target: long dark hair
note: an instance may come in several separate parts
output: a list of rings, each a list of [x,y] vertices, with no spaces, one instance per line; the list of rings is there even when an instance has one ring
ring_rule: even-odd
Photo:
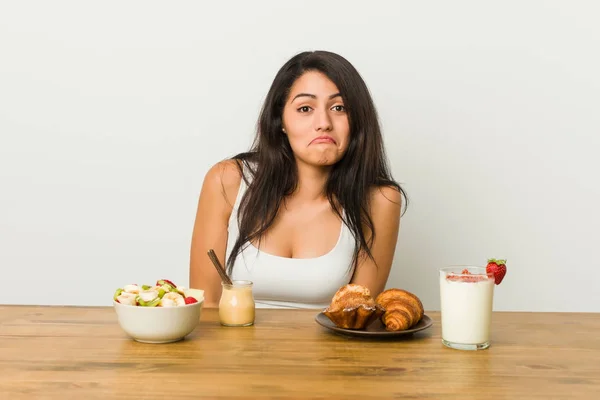
[[[350,229],[356,241],[353,264],[357,262],[361,249],[368,257],[373,258],[370,249],[375,233],[373,223],[369,215],[369,194],[373,187],[389,186],[397,189],[406,200],[405,191],[392,179],[387,162],[377,112],[367,87],[357,70],[344,58],[337,54],[325,51],[301,52],[284,64],[278,72],[265,99],[258,122],[257,133],[250,151],[233,156],[248,187],[241,201],[238,214],[239,236],[232,249],[227,265],[230,273],[236,258],[245,246],[255,239],[260,239],[273,223],[280,206],[286,197],[294,192],[298,183],[298,175],[294,155],[286,135],[282,133],[282,122],[283,110],[293,83],[306,71],[318,71],[326,75],[337,87],[343,99],[350,125],[350,142],[344,157],[332,167],[324,190],[333,210]],[[244,174],[244,167],[250,176],[248,180]]]

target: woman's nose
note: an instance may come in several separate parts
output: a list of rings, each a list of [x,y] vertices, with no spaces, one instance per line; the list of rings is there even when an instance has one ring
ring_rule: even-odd
[[[314,113],[315,118],[314,121],[314,127],[316,131],[330,131],[332,128],[332,123],[331,119],[327,110],[322,110]]]

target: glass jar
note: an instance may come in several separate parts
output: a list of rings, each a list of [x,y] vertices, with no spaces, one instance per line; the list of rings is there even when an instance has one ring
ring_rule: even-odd
[[[219,313],[220,323],[225,326],[239,327],[240,326],[249,326],[254,324],[255,316],[255,304],[252,290],[253,282],[249,281],[233,281],[231,285],[222,282],[222,292],[219,304]]]

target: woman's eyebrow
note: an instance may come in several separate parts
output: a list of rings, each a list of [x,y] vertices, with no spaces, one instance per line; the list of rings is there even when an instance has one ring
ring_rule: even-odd
[[[297,98],[302,97],[309,97],[315,99],[317,98],[317,96],[313,94],[305,93],[298,93],[292,100],[292,102],[296,100]],[[329,99],[331,99],[342,96],[340,95],[342,94],[338,92],[329,96]]]

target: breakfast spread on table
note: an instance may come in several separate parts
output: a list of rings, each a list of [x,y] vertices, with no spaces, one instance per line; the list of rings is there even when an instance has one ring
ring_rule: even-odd
[[[319,324],[332,330],[356,336],[387,337],[410,334],[426,329],[432,325],[432,319],[424,313],[423,303],[417,295],[401,288],[391,288],[373,296],[368,288],[362,285],[350,283],[339,288],[333,296],[330,303],[316,318]],[[506,275],[506,260],[489,259],[486,267],[449,267],[441,269],[442,334],[445,341],[450,343],[449,338],[463,347],[470,346],[486,349],[489,344],[489,329],[492,306],[493,286],[500,284]],[[114,301],[120,305],[140,307],[177,308],[205,301],[203,290],[183,288],[166,279],[160,279],[153,285],[129,284],[117,289],[113,296]],[[254,303],[252,293],[252,281],[235,281],[230,284],[223,283],[223,290],[219,306],[220,325],[231,326],[250,326],[254,324]],[[469,325],[465,316],[456,310],[467,310],[473,321]],[[466,296],[468,304],[476,303],[477,307],[456,302]],[[152,343],[172,341],[172,337],[159,341],[152,339]],[[176,338],[184,337],[183,333]]]
[[[129,284],[117,289],[113,296],[115,302],[125,305],[147,307],[174,307],[183,306],[196,303],[204,297],[201,290],[186,289],[180,286],[175,285],[172,281],[165,279],[159,279],[154,286],[146,285]]]
[[[356,284],[347,284],[339,289],[333,297],[331,303],[323,312],[336,326],[340,328],[357,330],[364,329],[379,318],[387,331],[400,331],[409,329],[417,324],[422,318],[424,314],[423,305],[417,296],[405,290],[395,288],[389,289],[381,293],[375,299],[371,296],[369,288]]]

